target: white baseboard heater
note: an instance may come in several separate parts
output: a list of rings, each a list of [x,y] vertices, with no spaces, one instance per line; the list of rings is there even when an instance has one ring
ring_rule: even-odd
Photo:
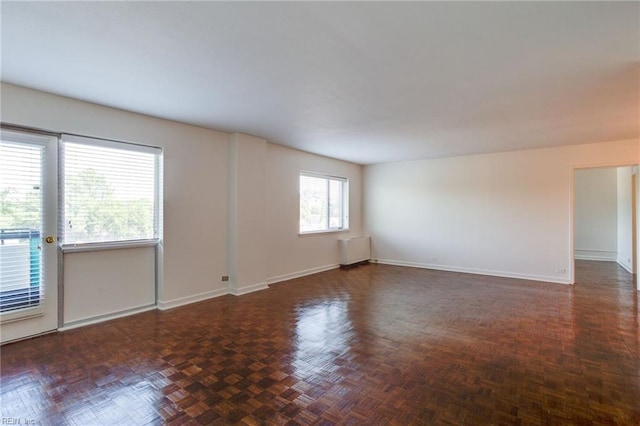
[[[370,237],[366,236],[367,237],[361,237],[345,239],[339,239],[340,249],[340,265],[345,266],[367,261],[371,259],[370,248]]]

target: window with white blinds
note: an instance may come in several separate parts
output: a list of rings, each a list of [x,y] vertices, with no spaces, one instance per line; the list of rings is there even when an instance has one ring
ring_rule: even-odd
[[[158,148],[72,136],[62,135],[62,147],[61,214],[61,232],[63,245],[136,241],[157,239],[160,235],[159,225],[160,205],[160,156],[162,151]]]
[[[42,166],[45,146],[6,140],[1,140],[0,145],[0,313],[40,306],[44,290],[41,285],[41,265],[42,261],[41,240],[43,207],[42,188]]]
[[[300,214],[299,233],[306,233],[329,232],[348,229],[348,182],[346,178],[318,174],[307,172],[300,172]]]

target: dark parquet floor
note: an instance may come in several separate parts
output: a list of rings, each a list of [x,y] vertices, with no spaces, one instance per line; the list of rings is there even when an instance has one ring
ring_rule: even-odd
[[[419,424],[640,424],[640,317],[633,276],[612,262],[577,262],[577,285],[571,286],[371,264],[347,270],[335,270],[270,286],[269,290],[237,297],[226,296],[164,312],[155,311],[6,345],[1,348],[1,417],[34,420],[44,425],[244,424],[248,425]]]

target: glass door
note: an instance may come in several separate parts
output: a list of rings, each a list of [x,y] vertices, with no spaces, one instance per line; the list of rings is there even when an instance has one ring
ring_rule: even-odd
[[[57,241],[57,137],[2,130],[0,144],[0,337],[2,343],[55,330],[58,324]]]

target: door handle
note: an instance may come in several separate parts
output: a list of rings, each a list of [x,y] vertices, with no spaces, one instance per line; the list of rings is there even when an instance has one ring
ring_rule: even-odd
[[[45,242],[49,244],[53,243],[55,241],[55,237],[51,236],[47,236],[45,239]]]

